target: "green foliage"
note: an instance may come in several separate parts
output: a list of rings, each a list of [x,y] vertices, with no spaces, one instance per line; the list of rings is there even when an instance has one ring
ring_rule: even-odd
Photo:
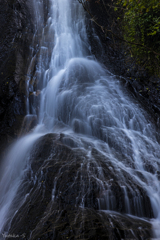
[[[117,0],[117,6],[121,6],[124,10],[123,26],[124,32],[124,39],[128,42],[132,43],[131,46],[131,51],[133,55],[137,60],[138,63],[145,66],[151,73],[160,76],[160,0]],[[117,10],[117,8],[114,9]]]

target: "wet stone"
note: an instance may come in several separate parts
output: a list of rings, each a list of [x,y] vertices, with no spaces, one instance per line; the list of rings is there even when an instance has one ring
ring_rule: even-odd
[[[124,193],[118,183],[118,179],[114,172],[108,171],[107,166],[102,164],[106,173],[105,182],[107,178],[111,185],[111,191],[117,200],[112,211],[107,210],[107,205],[104,204],[104,209],[100,211],[98,199],[106,199],[105,192],[101,190],[101,185],[91,176],[87,172],[94,169],[94,163],[91,164],[91,169],[87,169],[85,151],[79,149],[78,151],[72,149],[63,143],[63,138],[70,137],[66,135],[52,134],[48,134],[40,138],[38,142],[34,144],[29,162],[30,166],[30,170],[24,177],[21,185],[18,190],[17,195],[12,205],[12,209],[15,210],[23,199],[23,202],[17,213],[13,216],[9,233],[26,234],[26,239],[56,239],[93,239],[98,240],[115,239],[143,239],[145,240],[151,236],[151,224],[147,221],[141,219],[137,217],[126,215],[124,205]],[[103,163],[104,159],[95,152],[94,157],[98,157],[98,161]],[[129,197],[132,203],[132,193]],[[112,177],[113,181],[109,181]],[[150,203],[148,202],[146,208]],[[150,213],[147,214],[149,218]]]

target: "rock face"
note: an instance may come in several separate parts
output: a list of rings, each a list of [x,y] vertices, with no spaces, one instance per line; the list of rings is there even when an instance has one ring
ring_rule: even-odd
[[[98,199],[103,198],[104,192],[101,192],[100,185],[94,176],[94,160],[88,168],[88,160],[85,151],[76,148],[76,142],[68,136],[63,134],[58,135],[54,134],[47,134],[39,139],[39,140],[33,147],[30,158],[28,170],[24,176],[23,180],[12,206],[13,212],[21,203],[21,206],[14,216],[11,222],[9,234],[15,234],[21,236],[25,235],[25,239],[56,239],[93,239],[98,240],[115,239],[149,239],[151,235],[151,224],[137,217],[133,218],[124,214],[125,210],[121,207],[124,206],[124,200],[122,194],[118,189],[117,175],[104,165],[104,172],[106,172],[107,181],[113,180],[113,189],[114,193],[117,197],[117,203],[115,207],[115,211],[119,211],[119,213],[107,211],[99,210]],[[152,213],[149,211],[150,205],[144,192],[144,196],[146,207],[145,211],[146,217],[151,217]],[[93,152],[93,156],[100,161],[104,161],[98,153]]]
[[[62,134],[48,134],[40,138],[38,142],[34,145],[27,163],[28,167],[23,177],[22,181],[12,205],[10,213],[13,217],[10,223],[9,233],[12,239],[14,235],[19,236],[19,239],[53,239],[57,240],[66,239],[88,239],[92,240],[121,239],[147,239],[151,237],[151,224],[147,221],[140,219],[140,217],[148,219],[153,217],[150,201],[144,189],[126,175],[124,180],[118,178],[118,175],[114,168],[111,168],[110,159],[104,156],[94,148],[90,149],[93,161],[90,162],[85,150],[81,148],[77,148],[77,142],[69,136]],[[25,111],[25,75],[27,71],[29,47],[32,39],[32,32],[33,28],[31,20],[31,12],[26,3],[30,3],[23,0],[4,0],[0,5],[0,28],[2,33],[0,37],[0,77],[0,122],[1,126],[0,139],[0,151],[2,151],[5,144],[17,137]],[[96,35],[90,26],[88,26],[88,32],[90,39],[93,54],[112,70],[117,74],[125,75],[127,67],[124,61],[123,51],[115,50],[112,41],[110,37],[104,38],[103,31],[99,28],[94,29],[101,39],[102,44],[98,41]],[[132,192],[127,189],[131,208],[131,214],[139,216],[133,218],[126,214],[127,208],[125,201],[124,192],[120,185],[126,187],[132,184],[132,188],[137,190],[137,195],[133,196]],[[101,17],[102,24],[106,22],[106,16],[101,15],[101,10],[96,10],[96,2],[92,7],[92,12],[96,11]],[[139,200],[138,195],[143,203],[141,211],[136,210],[136,205],[134,197]],[[135,88],[131,81],[127,81],[127,84],[131,84],[131,88],[137,89],[136,93],[141,91],[141,84],[135,83]],[[100,165],[104,172],[105,182],[98,178],[101,174],[98,170]],[[29,129],[33,127],[36,123],[36,119],[30,119]],[[27,123],[24,121],[22,130],[22,134],[25,132]],[[108,193],[110,198],[113,202],[109,202],[110,207],[107,206],[107,199]],[[110,24],[111,18],[107,20],[107,24]],[[106,210],[108,207],[112,212]]]
[[[127,54],[127,46],[119,39],[124,37],[122,37],[121,30],[117,22],[117,17],[113,7],[111,7],[114,1],[108,0],[101,0],[99,1],[93,0],[87,1],[87,5],[92,18],[93,17],[99,25],[95,24],[94,21],[90,21],[90,24],[88,26],[88,34],[92,51],[96,58],[104,64],[108,70],[117,75],[121,76],[121,80],[134,96],[141,102],[143,106],[152,116],[155,120],[159,122],[160,110],[160,79],[149,75],[142,67],[138,66],[133,58]],[[103,29],[104,27],[112,31],[115,35],[110,32],[105,33]]]
[[[28,66],[30,61],[29,57],[30,53],[29,49],[32,39],[34,30],[33,23],[33,8],[31,0],[5,0],[0,2],[0,85],[0,155],[7,144],[13,141],[18,135],[25,113],[25,80]],[[159,119],[160,107],[159,93],[160,83],[159,79],[149,77],[145,71],[138,71],[138,66],[130,59],[127,60],[125,54],[125,46],[117,39],[112,37],[112,34],[105,35],[102,29],[91,21],[88,27],[88,36],[90,41],[92,52],[109,70],[115,74],[122,76],[121,79],[131,92],[141,101],[143,106],[150,112],[155,120]],[[116,34],[120,34],[116,24],[115,13],[113,9],[109,8],[110,0],[105,1],[106,7],[105,9],[101,1],[100,5],[98,0],[87,1],[90,5],[90,12],[97,19],[101,26],[106,26],[109,30],[111,25]],[[48,1],[44,1],[44,22],[46,21],[47,15]],[[32,94],[29,98],[33,98]]]
[[[19,0],[4,0],[0,2],[0,65],[0,127],[0,154],[7,143],[12,142],[12,139],[16,138],[24,116],[25,114],[25,76],[27,69],[29,53],[29,47],[32,40],[33,25],[31,21],[31,12],[28,8],[29,1]]]

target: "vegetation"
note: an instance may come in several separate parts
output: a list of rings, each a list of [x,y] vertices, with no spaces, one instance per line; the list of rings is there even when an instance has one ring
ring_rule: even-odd
[[[111,33],[113,37],[117,37],[124,42],[129,46],[129,52],[130,56],[134,58],[139,65],[148,71],[151,75],[155,75],[160,77],[160,1],[158,0],[111,0],[113,1],[105,0],[97,0],[96,3],[103,6],[107,12],[107,7],[111,8],[111,7],[115,10],[115,14],[118,22],[118,26],[121,26],[122,36],[116,36],[116,33],[110,27],[110,29],[103,26],[100,26],[105,33],[106,34]],[[79,0],[83,5],[86,10],[90,13],[87,7],[88,1],[92,0]],[[98,21],[92,15],[92,20],[98,25],[100,25]]]
[[[122,18],[123,34],[124,39],[131,45],[131,55],[135,57],[139,65],[143,65],[147,69],[148,69],[150,73],[160,76],[160,4],[159,0],[118,0],[115,5],[123,7],[123,20]],[[118,9],[116,6],[115,8],[116,12]],[[120,18],[117,19],[120,20]]]

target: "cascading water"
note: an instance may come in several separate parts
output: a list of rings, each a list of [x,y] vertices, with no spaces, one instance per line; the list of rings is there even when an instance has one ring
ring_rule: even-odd
[[[65,160],[61,156],[62,164],[56,157],[53,165],[58,171],[54,174],[50,199],[42,219],[48,219],[55,204],[65,191],[66,196],[63,204],[73,204],[77,208],[92,208],[103,214],[105,212],[115,212],[148,222],[152,222],[154,238],[160,239],[159,229],[160,223],[160,185],[159,181],[160,161],[160,146],[158,142],[156,130],[153,124],[149,122],[147,114],[142,110],[136,101],[132,99],[116,77],[108,73],[93,57],[90,52],[85,25],[86,20],[82,7],[77,0],[50,0],[50,8],[46,25],[41,27],[41,19],[39,15],[43,13],[42,9],[43,1],[35,0],[35,5],[39,12],[36,16],[39,35],[42,30],[39,46],[38,57],[34,53],[28,72],[29,76],[36,57],[38,61],[34,77],[26,79],[27,93],[27,114],[38,114],[38,124],[29,134],[19,139],[14,145],[1,167],[0,196],[0,230],[2,234],[12,231],[14,227],[16,216],[27,199],[32,198],[34,189],[40,189],[45,177],[44,169],[51,164],[51,158],[60,156],[59,146],[66,146],[65,151],[73,151],[74,158],[67,156]],[[34,148],[36,144],[42,145],[45,136],[54,136],[54,141],[48,141],[53,143],[53,152],[49,153],[42,164],[38,173],[34,172],[38,165],[33,166]],[[26,239],[38,239],[37,234],[42,225],[40,218]],[[72,182],[61,185],[65,170],[72,174]],[[74,189],[74,196],[69,196],[68,189]],[[29,103],[29,96],[32,91],[33,98]],[[41,158],[43,154],[36,155],[36,159]],[[33,79],[36,83],[36,90],[33,86]],[[36,96],[40,96],[39,106]],[[32,182],[31,188],[27,186]],[[59,142],[55,147],[55,141]],[[28,175],[29,181],[25,181]]]

